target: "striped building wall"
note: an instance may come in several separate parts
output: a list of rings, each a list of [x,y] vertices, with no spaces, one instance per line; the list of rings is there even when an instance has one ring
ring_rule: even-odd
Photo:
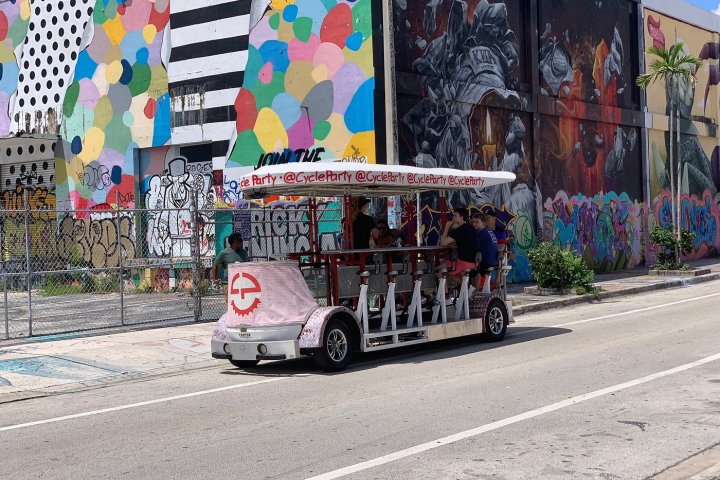
[[[214,169],[220,170],[224,167],[230,139],[235,129],[236,112],[234,103],[243,82],[248,53],[248,35],[251,0],[176,0],[171,2],[170,33],[171,54],[168,69],[169,90],[171,98],[172,137],[171,144],[176,145],[211,142],[211,154]]]

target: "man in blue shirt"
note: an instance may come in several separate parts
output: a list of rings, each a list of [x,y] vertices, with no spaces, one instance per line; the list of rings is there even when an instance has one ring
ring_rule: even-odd
[[[497,220],[497,216],[495,208],[491,205],[486,205],[482,208],[480,213],[486,216],[485,225],[488,229],[494,233],[498,243],[498,251],[503,252],[507,249],[508,237],[506,228],[503,223]]]
[[[490,268],[497,268],[498,262],[498,242],[494,232],[486,227],[487,217],[483,214],[474,214],[472,218],[472,225],[475,230],[476,238],[476,251],[481,254],[481,260],[478,266],[473,273],[473,286],[479,290],[481,276],[485,275]]]
[[[240,233],[235,232],[229,235],[226,239],[227,247],[217,254],[210,272],[210,276],[212,283],[219,286],[222,285],[226,299],[227,301],[228,267],[231,263],[248,262],[248,255],[243,246],[243,240]]]

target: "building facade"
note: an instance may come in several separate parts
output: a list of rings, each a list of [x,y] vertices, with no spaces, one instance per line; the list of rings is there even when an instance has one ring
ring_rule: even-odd
[[[120,207],[185,208],[189,192],[197,192],[201,207],[233,208],[240,199],[236,178],[263,164],[334,159],[440,167],[513,171],[518,180],[510,186],[460,192],[449,199],[454,206],[493,204],[514,233],[513,276],[518,281],[530,279],[527,250],[543,238],[577,250],[597,271],[611,271],[645,264],[653,259],[647,235],[651,226],[670,222],[668,167],[668,95],[664,85],[654,84],[646,93],[637,88],[635,78],[645,70],[647,48],[683,42],[687,52],[704,59],[695,84],[682,86],[681,117],[682,223],[697,234],[692,258],[714,255],[720,245],[720,160],[718,123],[720,70],[719,17],[675,0],[428,0],[413,2],[398,0],[20,0],[0,4],[0,133],[2,137],[0,183],[6,208],[28,187],[39,208],[68,209],[83,214]],[[178,225],[159,217],[146,226],[149,256],[186,255],[187,246]],[[436,197],[423,197],[428,239],[437,233]],[[219,232],[207,231],[207,254],[219,246]]]

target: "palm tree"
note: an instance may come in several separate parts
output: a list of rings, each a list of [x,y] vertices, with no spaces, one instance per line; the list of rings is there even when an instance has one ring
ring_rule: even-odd
[[[668,155],[669,159],[672,227],[677,239],[675,251],[675,259],[676,265],[680,263],[681,217],[680,209],[681,197],[681,164],[678,151],[677,169],[677,183],[675,179],[673,133],[675,133],[678,150],[680,146],[680,133],[679,122],[680,118],[679,101],[679,88],[681,81],[695,85],[697,68],[702,65],[702,60],[692,55],[685,53],[683,42],[678,42],[671,46],[669,50],[653,46],[648,49],[647,53],[656,57],[650,64],[648,72],[637,77],[637,85],[644,90],[651,84],[658,80],[664,80],[666,91],[669,91],[671,99],[670,105],[669,134],[670,138]]]

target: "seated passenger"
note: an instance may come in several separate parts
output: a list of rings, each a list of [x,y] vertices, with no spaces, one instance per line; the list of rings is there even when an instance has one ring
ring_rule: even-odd
[[[480,252],[481,260],[477,267],[472,273],[472,283],[476,290],[480,288],[481,277],[487,273],[492,268],[497,268],[498,264],[498,242],[494,233],[486,224],[488,217],[482,214],[474,214],[472,220],[472,224],[475,231],[476,245],[476,252]]]
[[[453,211],[452,221],[447,223],[440,241],[440,245],[445,246],[456,246],[457,250],[457,261],[448,264],[448,279],[458,284],[461,282],[465,269],[475,269],[475,259],[476,247],[475,233],[472,226],[467,222],[469,214],[467,208],[455,208]]]
[[[378,220],[377,222],[378,238],[371,243],[371,247],[374,242],[376,248],[386,248],[396,246],[403,246],[404,242],[402,232],[398,229],[390,229],[386,220]]]
[[[494,233],[497,240],[498,247],[498,251],[502,252],[506,251],[508,242],[506,227],[503,223],[497,220],[497,216],[495,208],[491,205],[485,205],[481,210],[481,214],[485,215],[486,219],[485,223],[487,228]]]
[[[372,217],[367,214],[370,203],[370,199],[363,197],[358,197],[356,201],[355,210],[355,217],[353,221],[353,249],[366,249],[370,248],[370,240],[378,238],[378,232],[375,221]]]

